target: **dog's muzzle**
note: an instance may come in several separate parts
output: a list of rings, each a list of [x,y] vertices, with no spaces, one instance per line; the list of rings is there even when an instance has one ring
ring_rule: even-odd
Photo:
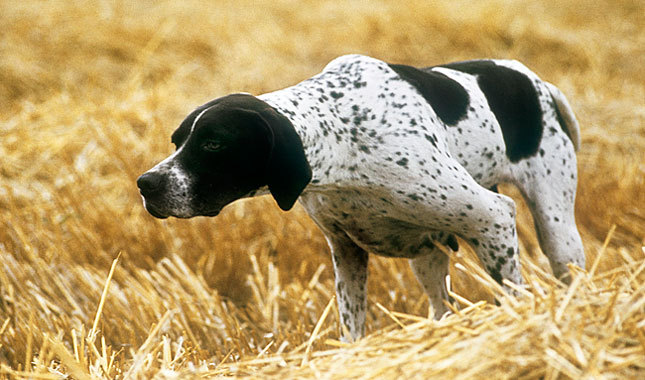
[[[167,178],[163,175],[156,172],[146,172],[137,179],[137,185],[144,202],[144,205],[147,211],[153,216],[157,218],[167,218],[168,216],[161,212],[154,204],[162,202],[163,195],[165,191]]]
[[[161,194],[165,186],[165,178],[162,174],[154,172],[146,172],[137,179],[137,185],[140,190],[141,195],[145,198],[152,198]]]

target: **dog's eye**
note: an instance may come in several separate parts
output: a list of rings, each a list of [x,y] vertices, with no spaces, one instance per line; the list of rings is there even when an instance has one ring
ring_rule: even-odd
[[[217,152],[221,150],[222,146],[219,142],[211,140],[203,143],[201,147],[204,151],[211,152]]]

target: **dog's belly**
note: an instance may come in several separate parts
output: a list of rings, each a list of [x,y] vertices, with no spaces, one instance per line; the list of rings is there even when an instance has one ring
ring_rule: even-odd
[[[325,232],[327,236],[335,236],[343,234],[350,238],[354,243],[366,251],[380,256],[412,258],[426,253],[433,248],[435,242],[443,243],[449,234],[435,229],[431,226],[431,222],[425,223],[423,213],[401,207],[393,200],[383,197],[373,198],[366,194],[349,198],[339,193],[331,195],[314,194],[301,197],[302,204],[314,220]]]
[[[419,255],[426,254],[429,250],[434,248],[435,242],[443,242],[447,234],[422,228],[422,227],[391,219],[384,219],[378,222],[378,218],[370,220],[361,219],[359,220],[351,220],[342,226],[345,233],[359,246],[367,251],[381,256],[390,257],[396,257],[413,258]]]

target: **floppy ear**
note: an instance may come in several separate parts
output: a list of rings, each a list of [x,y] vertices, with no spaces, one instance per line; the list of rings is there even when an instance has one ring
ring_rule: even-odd
[[[312,177],[312,172],[305,155],[301,140],[292,124],[286,117],[268,105],[261,112],[261,116],[265,121],[272,139],[269,160],[267,167],[267,181],[270,192],[281,209],[286,211],[292,208],[298,198]]]

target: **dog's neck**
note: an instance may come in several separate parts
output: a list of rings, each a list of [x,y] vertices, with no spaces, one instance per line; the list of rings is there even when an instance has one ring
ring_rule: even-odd
[[[316,104],[316,95],[302,90],[296,86],[258,96],[261,100],[265,101],[288,119],[289,119],[301,140],[306,157],[312,170],[312,179],[307,189],[333,184],[338,185],[339,181],[346,179],[343,175],[344,169],[347,165],[351,165],[352,147],[330,130],[334,129],[340,121],[333,122],[328,116],[324,119],[315,113],[318,108]],[[338,119],[343,116],[337,115]]]

